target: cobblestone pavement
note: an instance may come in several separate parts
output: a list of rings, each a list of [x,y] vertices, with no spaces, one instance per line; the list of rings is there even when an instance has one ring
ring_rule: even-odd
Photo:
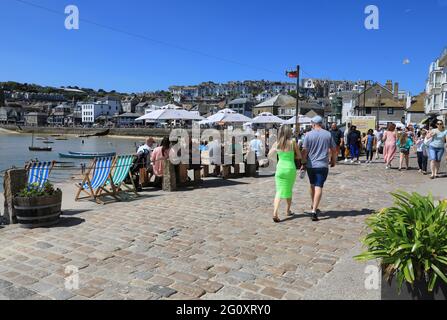
[[[199,189],[167,193],[159,191],[146,191],[140,199],[101,206],[89,203],[81,203],[76,211],[67,211],[60,224],[53,228],[28,230],[15,226],[0,228],[0,299],[266,299],[305,299],[306,292],[326,279],[340,259],[356,247],[365,231],[364,221],[370,213],[392,203],[388,192],[398,188],[410,190],[428,180],[413,170],[408,172],[386,171],[381,163],[368,165],[340,165],[331,171],[325,190],[321,221],[315,223],[303,212],[309,208],[308,181],[298,179],[295,189],[293,209],[296,216],[275,225],[271,218],[274,178],[269,176],[231,180],[210,179]],[[79,290],[65,290],[66,266],[76,266],[79,270]],[[69,186],[64,186],[65,197],[74,192]]]

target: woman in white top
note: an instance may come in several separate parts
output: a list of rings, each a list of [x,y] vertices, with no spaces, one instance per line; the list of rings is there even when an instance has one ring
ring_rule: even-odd
[[[431,166],[432,174],[430,178],[433,179],[437,178],[440,168],[441,161],[443,156],[445,152],[446,139],[447,135],[447,131],[442,120],[437,120],[436,125],[437,128],[430,131],[426,138],[429,142],[429,157],[431,161]]]

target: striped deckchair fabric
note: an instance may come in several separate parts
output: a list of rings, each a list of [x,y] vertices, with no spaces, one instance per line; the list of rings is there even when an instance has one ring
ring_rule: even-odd
[[[131,191],[138,195],[132,176],[130,171],[135,159],[134,155],[123,155],[117,157],[115,162],[113,175],[112,176],[112,180],[108,180],[106,184],[115,186],[115,192],[119,192],[122,187],[124,187],[130,191]],[[124,183],[124,182],[128,176],[132,183],[131,187]],[[112,190],[113,193],[113,187]]]
[[[115,166],[115,170],[113,174],[112,180],[113,184],[117,187],[121,185],[128,176],[134,160],[134,156],[129,155],[127,156],[119,156],[117,159]]]
[[[115,157],[106,157],[102,158],[95,158],[90,168],[86,174],[82,182],[78,186],[79,189],[75,198],[76,201],[87,198],[92,198],[98,203],[105,203],[99,199],[102,191],[106,191],[108,193],[104,188],[107,180],[111,179],[111,174],[112,168],[115,162]],[[85,197],[80,197],[81,192],[85,193],[89,196]],[[92,176],[90,179],[90,174],[93,170]],[[113,184],[112,186],[113,190],[114,188]],[[114,196],[118,200],[113,194],[110,195]]]
[[[34,185],[38,185],[39,188],[43,188],[44,184],[48,181],[49,176],[54,166],[54,161],[50,162],[32,162],[27,166],[28,174],[28,189],[33,188],[30,186]]]

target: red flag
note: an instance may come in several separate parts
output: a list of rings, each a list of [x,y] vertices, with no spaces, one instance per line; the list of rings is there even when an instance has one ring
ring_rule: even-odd
[[[291,72],[286,72],[286,75],[290,78],[298,78],[298,73],[297,71],[293,71]]]

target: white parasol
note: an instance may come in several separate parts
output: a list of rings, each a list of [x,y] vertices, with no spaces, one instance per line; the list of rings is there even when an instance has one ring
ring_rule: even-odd
[[[264,113],[261,113],[251,121],[251,123],[262,124],[283,124],[284,122],[284,120],[276,116],[271,113],[266,112],[262,112]]]

